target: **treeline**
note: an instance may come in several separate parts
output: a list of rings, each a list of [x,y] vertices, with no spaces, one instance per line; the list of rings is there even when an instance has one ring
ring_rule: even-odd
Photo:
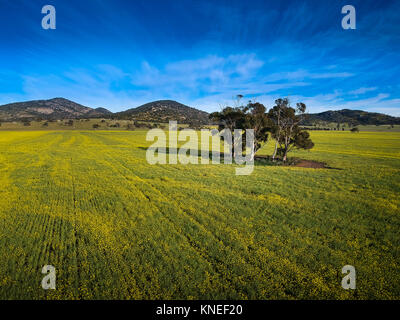
[[[344,127],[340,128],[332,127],[302,127],[303,130],[308,130],[313,131],[317,130],[318,131],[345,131],[345,129]]]

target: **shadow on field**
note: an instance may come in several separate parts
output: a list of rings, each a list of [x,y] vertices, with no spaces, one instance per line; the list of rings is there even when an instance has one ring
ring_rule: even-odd
[[[202,150],[195,150],[180,148],[179,149],[166,147],[164,152],[163,150],[162,152],[159,148],[154,148],[148,147],[150,148],[143,147],[139,147],[139,149],[146,150],[155,150],[155,153],[172,154],[184,154],[188,156],[190,156],[190,151],[194,152],[194,156],[202,157],[203,159],[207,159],[212,160],[213,157],[217,159],[219,158],[219,159],[223,161],[226,157],[231,157],[229,156],[231,155],[220,152],[214,152],[210,151],[207,156],[207,154],[203,155],[201,151]]]
[[[308,168],[319,169],[323,169],[344,170],[340,168],[329,167],[326,163],[313,160],[308,160],[297,158],[289,158],[286,163],[284,162],[279,158],[275,158],[275,160],[273,160],[271,156],[270,156],[258,155],[260,156],[255,156],[255,165],[273,165],[278,166],[295,167]]]
[[[254,166],[275,166],[296,167],[318,169],[323,169],[344,170],[340,168],[329,167],[326,163],[313,160],[308,160],[297,158],[289,158],[287,162],[283,162],[281,158],[277,158],[276,157],[274,161],[271,156],[257,155],[254,159]],[[159,148],[155,148],[139,147],[139,149],[146,150],[154,150],[156,154],[160,153],[167,154],[180,154],[184,153],[185,155],[190,156],[191,149],[176,148],[172,148],[166,147],[165,150],[160,150]],[[202,157],[203,159],[207,159],[211,161],[213,158],[218,159],[222,163],[226,157],[230,158],[231,156],[222,152],[209,152],[207,156],[207,154],[202,154],[201,150],[191,150],[194,152],[194,156]]]

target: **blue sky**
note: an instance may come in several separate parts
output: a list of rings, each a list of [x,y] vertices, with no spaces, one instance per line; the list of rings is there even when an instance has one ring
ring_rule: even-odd
[[[400,116],[400,1],[320,1],[272,1],[164,0],[160,1],[96,0],[0,0],[0,104],[18,101],[64,97],[91,107],[105,107],[113,111],[120,111],[157,99],[172,99],[206,111],[214,111],[233,102],[234,95],[243,94],[248,99],[255,99],[270,108],[276,98],[289,96],[293,103],[301,101],[307,104],[310,112],[348,108],[380,112]],[[356,8],[357,30],[343,30],[341,26],[341,8],[347,4]],[[51,3],[56,9],[56,30],[41,29],[41,7]]]

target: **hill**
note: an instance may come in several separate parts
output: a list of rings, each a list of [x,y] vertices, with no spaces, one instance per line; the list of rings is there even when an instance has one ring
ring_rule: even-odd
[[[111,112],[106,109],[102,108],[93,109],[63,98],[53,98],[55,99],[43,100],[38,100],[14,103],[4,105],[0,106],[0,121],[15,121],[39,119],[48,120],[53,120],[75,118],[90,118],[105,117],[112,114]]]
[[[136,108],[129,109],[125,111],[114,114],[114,117],[120,119],[132,119],[146,121],[168,122],[170,120],[175,120],[179,123],[205,124],[209,123],[208,113],[185,105],[172,100],[159,100],[142,105]]]
[[[182,124],[189,124],[196,125],[209,124],[210,122],[208,113],[185,105],[172,100],[161,100],[155,101],[117,113],[113,113],[104,108],[92,108],[85,106],[64,98],[55,98],[47,100],[40,100],[12,103],[0,106],[0,121],[6,122],[11,121],[54,120],[89,118],[112,118],[118,120],[134,120],[154,122],[167,122],[170,120],[175,120]],[[303,125],[310,126],[318,124],[336,123],[347,124],[352,126],[361,125],[400,125],[400,117],[395,117],[379,113],[375,113],[359,110],[354,110],[345,109],[336,111],[327,111],[319,113],[309,114]]]
[[[373,125],[400,124],[400,117],[395,117],[379,113],[375,113],[364,111],[359,110],[355,110],[343,109],[344,110],[332,111],[327,111],[313,114],[309,114],[303,125],[313,125],[319,122],[336,123],[347,123],[353,125]]]

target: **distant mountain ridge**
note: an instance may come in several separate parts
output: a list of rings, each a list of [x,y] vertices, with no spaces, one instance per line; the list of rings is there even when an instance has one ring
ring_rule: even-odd
[[[139,120],[163,122],[167,122],[170,120],[175,120],[179,123],[191,123],[206,124],[210,122],[208,113],[185,105],[172,100],[158,100],[122,112],[115,113],[114,117],[121,119],[129,119],[134,118],[135,120]]]
[[[348,123],[354,125],[375,125],[400,124],[400,117],[394,117],[389,115],[358,110],[342,109],[343,110],[321,112],[321,113],[308,114],[306,121],[303,123],[306,125],[311,125],[322,122]]]
[[[46,120],[54,120],[74,118],[96,118],[111,115],[112,113],[106,109],[102,108],[93,109],[63,98],[55,98],[47,100],[37,100],[7,104],[0,106],[0,121],[10,121],[33,120],[39,119]]]
[[[167,122],[171,120],[175,120],[179,123],[185,123],[197,125],[206,124],[210,124],[209,113],[185,105],[173,100],[160,100],[147,103],[138,107],[129,109],[121,112],[113,113],[104,108],[92,108],[85,106],[64,98],[54,98],[47,100],[37,100],[22,102],[12,103],[0,106],[0,121],[10,121],[53,120],[88,118],[124,119],[148,121],[153,122]],[[319,113],[309,114],[303,125],[312,125],[323,122],[347,123],[353,125],[385,125],[400,124],[400,117],[395,117],[379,113],[368,112],[360,110],[343,109],[335,111],[327,111]]]

